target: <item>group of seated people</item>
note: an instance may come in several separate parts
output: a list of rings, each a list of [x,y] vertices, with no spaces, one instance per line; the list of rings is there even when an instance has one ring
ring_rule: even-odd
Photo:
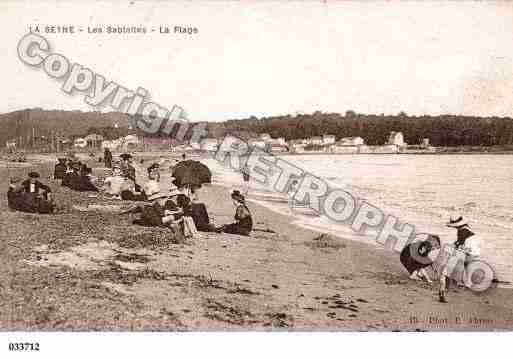
[[[207,232],[228,233],[248,236],[252,230],[253,224],[251,214],[245,203],[244,196],[238,191],[232,191],[231,197],[236,210],[233,223],[217,227],[211,222],[205,205],[191,200],[190,197],[178,189],[174,188],[168,192],[164,191],[159,191],[150,195],[147,199],[148,204],[138,204],[121,213],[137,213],[141,216],[133,221],[134,224],[146,226],[170,227],[176,231],[179,230],[186,236],[192,236],[198,231]]]
[[[450,283],[471,288],[474,284],[470,275],[467,271],[468,266],[472,263],[479,260],[481,251],[480,238],[471,230],[469,225],[462,215],[452,215],[446,226],[456,229],[457,240],[451,245],[442,246],[439,235],[429,234],[425,240],[417,241],[407,244],[403,249],[400,255],[400,260],[403,265],[410,274],[410,278],[416,280],[424,280],[431,284],[432,281],[425,269],[432,266],[433,271],[438,278],[439,282],[439,301],[443,303],[447,303],[446,294]],[[436,253],[439,249],[443,253]]]
[[[74,190],[82,192],[89,191],[98,192],[104,189],[99,186],[96,179],[92,174],[92,169],[85,164],[73,158],[59,158],[54,170],[54,179],[60,179],[62,186],[68,187]],[[133,196],[132,193],[140,195],[141,189],[135,181],[135,169],[131,163],[131,154],[121,154],[121,163],[114,165],[113,171],[113,175],[106,179],[106,193],[127,200],[144,200],[144,197]],[[123,194],[128,198],[123,198]]]
[[[61,185],[77,191],[89,191],[98,192],[99,190],[95,183],[95,179],[92,175],[92,169],[80,161],[72,159],[63,158],[59,158],[54,170],[54,179],[61,179]]]
[[[113,165],[112,174],[104,179],[103,186],[97,186],[91,170],[87,165],[74,159],[60,158],[55,166],[54,179],[60,179],[62,185],[78,191],[100,191],[110,197],[128,201],[138,202],[121,213],[139,213],[139,218],[134,220],[134,224],[149,226],[166,226],[187,236],[193,234],[197,231],[221,232],[248,236],[252,230],[253,224],[251,214],[245,202],[244,196],[238,191],[233,191],[230,196],[235,207],[234,222],[226,225],[215,226],[210,220],[205,204],[197,201],[194,193],[195,187],[187,191],[178,188],[172,183],[166,184],[167,190],[163,190],[160,181],[160,167],[158,163],[151,164],[147,169],[148,180],[143,184],[136,183],[135,170],[131,163],[131,158],[130,154],[123,154],[121,163]],[[51,188],[37,180],[41,176],[36,172],[31,172],[25,181],[12,177],[8,193],[9,207],[15,210],[37,213],[52,213],[55,207],[51,194]]]
[[[20,211],[32,213],[40,213],[44,214],[53,213],[55,209],[55,205],[52,197],[51,188],[38,180],[40,177],[39,173],[35,172],[30,172],[27,179],[22,181],[19,177],[14,177],[10,179],[9,189],[7,193],[8,205],[10,209]]]

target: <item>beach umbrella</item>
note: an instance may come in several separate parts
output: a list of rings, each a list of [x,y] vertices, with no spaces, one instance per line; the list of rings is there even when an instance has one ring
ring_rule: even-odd
[[[211,183],[211,172],[209,168],[201,162],[192,160],[187,160],[179,163],[174,167],[173,172],[173,177],[175,178],[173,182],[178,188],[187,187],[191,188],[196,187],[201,187],[202,184],[207,183]]]

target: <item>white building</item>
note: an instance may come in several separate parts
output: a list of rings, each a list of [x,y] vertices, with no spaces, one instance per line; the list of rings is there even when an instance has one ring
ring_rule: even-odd
[[[380,154],[393,154],[398,153],[398,146],[394,145],[372,146],[360,145],[362,146],[358,146],[358,153],[366,153],[373,154],[371,153]]]
[[[270,145],[270,151],[274,153],[279,153],[288,152],[289,150],[288,146],[283,144],[275,143]]]
[[[116,150],[120,145],[120,144],[119,140],[103,140],[101,144],[102,149],[108,148],[109,149],[112,151],[112,150]]]
[[[330,147],[330,151],[331,153],[344,154],[354,154],[358,153],[358,146],[340,145],[335,144],[331,146]]]
[[[392,131],[390,134],[387,144],[388,145],[395,145],[401,147],[406,145],[406,143],[404,141],[404,137],[402,133],[403,132],[399,132]]]
[[[326,145],[334,144],[336,139],[334,135],[323,135],[323,144]]]
[[[74,145],[75,147],[84,148],[87,146],[87,141],[83,138],[76,138],[74,141]]]
[[[104,139],[102,135],[96,134],[90,134],[83,138],[86,140],[88,146],[93,147],[95,147],[100,146],[103,140]]]
[[[15,148],[16,146],[16,142],[15,140],[11,140],[6,142],[6,147],[10,149]]]
[[[287,144],[284,138],[282,137],[274,139],[272,138],[264,142],[267,144],[272,145],[277,145],[286,146]]]
[[[116,149],[120,149],[125,151],[129,149],[129,147],[131,147],[139,145],[141,141],[140,140],[136,135],[126,135],[128,136],[121,137],[115,140],[111,141],[110,140],[110,145],[115,146]],[[102,143],[102,147],[103,145],[105,143]]]
[[[195,150],[201,150],[201,143],[195,142],[191,142],[189,143],[191,147]]]
[[[387,154],[391,154],[398,153],[399,149],[400,148],[396,145],[392,144],[387,144],[389,145],[379,146],[374,146],[373,153]]]
[[[269,141],[271,140],[271,136],[269,134],[265,133],[264,133],[260,135],[260,139],[263,141]]]
[[[345,138],[341,138],[337,143],[337,145],[342,146],[355,146],[364,145],[364,141],[363,138],[359,137],[343,137]]]
[[[280,137],[276,139],[276,143],[283,146],[286,146],[286,142],[284,138],[282,137]]]
[[[250,139],[248,142],[248,143],[250,146],[251,147],[255,147],[261,149],[265,149],[266,145],[266,141],[265,141],[261,139]]]
[[[313,136],[312,138],[311,136],[310,142],[311,144],[316,145],[322,145],[323,143],[323,138],[319,136]]]
[[[206,151],[214,152],[217,151],[219,143],[217,138],[205,138],[201,140],[201,147],[200,145],[201,150]]]

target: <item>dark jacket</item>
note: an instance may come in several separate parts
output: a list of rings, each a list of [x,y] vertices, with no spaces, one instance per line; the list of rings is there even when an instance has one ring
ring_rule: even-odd
[[[457,229],[457,240],[454,242],[455,248],[459,248],[463,246],[464,246],[466,239],[474,235],[474,232],[471,231],[468,226],[464,226]]]
[[[165,216],[165,210],[175,211],[179,209],[174,202],[168,199],[163,207],[157,202],[150,205],[145,205],[141,211],[141,218],[133,223],[146,226],[165,226],[161,219]]]
[[[112,166],[112,152],[111,154],[110,150],[106,149],[104,153],[104,158],[105,166],[109,168],[113,167]]]
[[[90,191],[97,192],[99,191],[97,187],[92,183],[90,178],[86,175],[76,175],[71,178],[71,183],[70,181],[69,187],[74,190],[83,192]]]
[[[63,163],[59,163],[55,165],[54,172],[54,179],[63,179],[64,176],[66,172],[67,168],[66,164]]]
[[[8,205],[10,209],[15,210],[32,213],[34,213],[38,210],[35,204],[34,196],[29,193],[23,191],[15,190],[10,187],[7,193]]]
[[[34,192],[31,193],[38,193],[41,191],[39,190],[41,190],[45,192],[51,192],[51,188],[37,180],[36,179],[34,186]],[[31,180],[27,179],[22,182],[22,188],[23,186],[25,192],[30,193],[32,192],[30,190],[30,181]]]
[[[40,197],[35,193],[31,193],[23,190],[15,190],[10,187],[7,193],[8,203],[9,208],[14,210],[26,212],[31,213],[52,213],[55,207],[53,202]]]
[[[411,275],[415,271],[427,267],[433,263],[431,259],[427,256],[433,249],[431,242],[427,241],[421,241],[419,242],[414,242],[406,245],[401,252],[400,256],[400,260],[403,265],[408,271]]]
[[[252,229],[253,224],[251,214],[249,210],[245,204],[241,204],[237,207],[234,219],[235,217],[235,223],[230,224],[223,227],[223,232],[233,234],[243,235],[248,236]]]

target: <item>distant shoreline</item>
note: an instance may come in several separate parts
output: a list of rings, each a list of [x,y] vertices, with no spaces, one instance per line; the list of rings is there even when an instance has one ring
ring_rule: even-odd
[[[291,155],[296,156],[300,156],[327,155],[354,156],[385,155],[445,155],[513,155],[513,151],[489,151],[491,152],[483,151],[464,151],[460,152],[452,151],[448,152],[444,151],[437,152],[413,152],[383,153],[340,153],[318,152],[306,153],[308,152],[300,153],[290,153],[286,152],[278,153],[269,153],[277,156]]]

